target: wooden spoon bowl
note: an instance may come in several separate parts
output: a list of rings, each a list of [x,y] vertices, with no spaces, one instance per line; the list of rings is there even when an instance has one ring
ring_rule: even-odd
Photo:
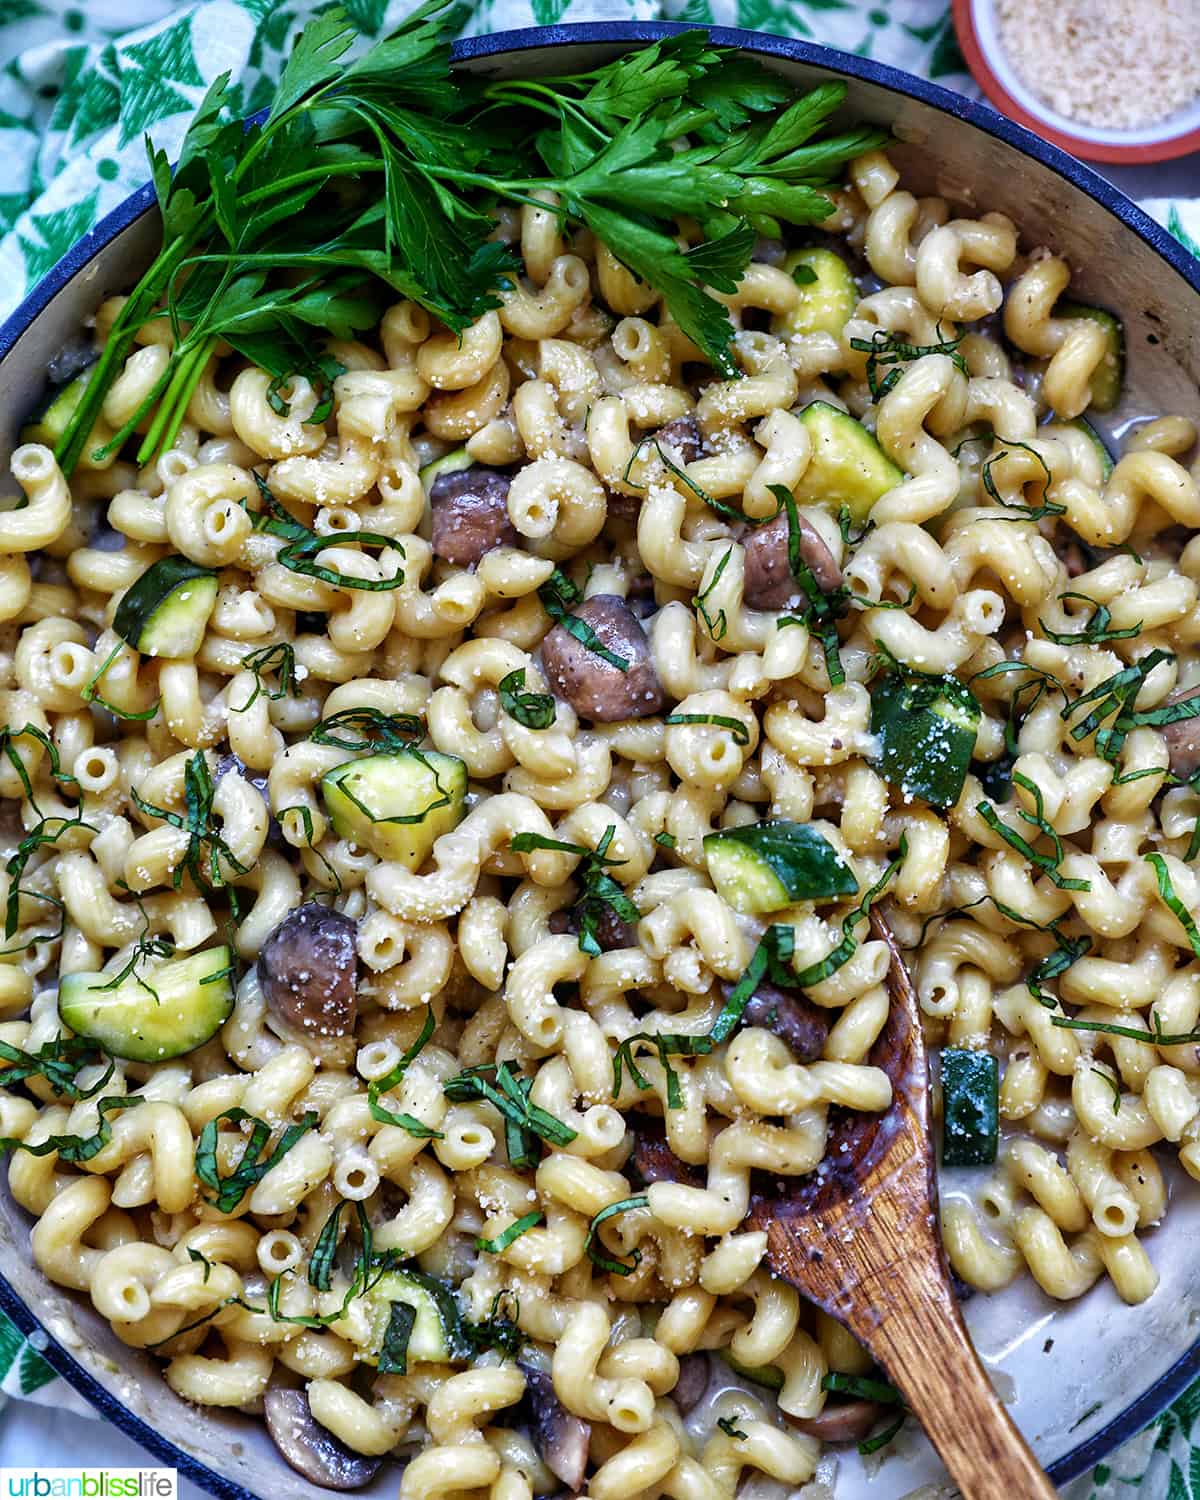
[[[825,1159],[809,1177],[782,1181],[751,1199],[749,1226],[767,1232],[769,1267],[837,1321],[843,1324],[882,1366],[924,1428],[966,1500],[1049,1500],[1056,1492],[997,1397],[969,1339],[950,1280],[939,1233],[927,1056],[916,993],[892,931],[876,909],[869,915],[873,934],[889,946],[890,1017],[869,1058],[893,1080],[893,1104],[882,1115],[844,1114],[832,1124]]]

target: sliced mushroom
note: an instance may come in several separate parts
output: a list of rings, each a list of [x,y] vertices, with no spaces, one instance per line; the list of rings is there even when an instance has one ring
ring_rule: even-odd
[[[572,616],[587,625],[603,647],[626,662],[624,669],[612,664],[558,623],[552,628],[542,642],[543,669],[551,687],[583,717],[596,722],[612,722],[645,717],[659,712],[666,702],[647,639],[637,618],[619,595],[596,595],[579,606]]]
[[[276,1388],[267,1390],[263,1398],[263,1409],[269,1433],[287,1462],[313,1484],[330,1489],[345,1490],[360,1488],[370,1482],[378,1472],[383,1462],[381,1457],[368,1457],[354,1452],[313,1418],[306,1393],[299,1389]]]
[[[357,976],[356,923],[347,916],[318,903],[309,903],[291,912],[263,943],[258,960],[258,977],[269,1009],[288,1025],[305,1034],[324,1037],[345,1036],[353,1031],[356,1017],[356,982]]]
[[[782,265],[787,256],[787,248],[781,239],[760,236],[756,241],[752,253],[752,261],[759,262],[775,266]]]
[[[829,1402],[818,1416],[811,1418],[800,1418],[789,1416],[788,1420],[799,1430],[822,1441],[831,1443],[861,1441],[866,1437],[884,1412],[884,1407],[879,1403],[858,1399],[835,1403]]]
[[[1168,747],[1170,770],[1176,776],[1185,780],[1200,769],[1200,717],[1194,717],[1166,725],[1162,731]],[[1200,685],[1192,688],[1174,692],[1167,699],[1168,704],[1190,701],[1200,695]]]
[[[700,1187],[702,1181],[696,1168],[680,1160],[667,1144],[661,1123],[646,1117],[636,1117],[629,1120],[635,1135],[633,1162],[644,1183],[670,1182]]]
[[[594,925],[594,933],[600,949],[605,952],[637,946],[636,931],[633,925],[619,917],[608,904],[600,904]],[[550,931],[557,934],[568,933],[578,935],[580,928],[580,909],[576,906],[554,912],[549,919]]]
[[[798,1062],[807,1063],[821,1058],[830,1028],[828,1013],[802,996],[762,982],[751,996],[743,1013],[743,1024],[770,1030],[787,1044]],[[733,987],[725,985],[723,990],[727,997]]]
[[[744,540],[745,554],[744,598],[751,609],[778,610],[803,602],[805,594],[791,572],[788,553],[789,532],[787,514],[782,515],[754,530]],[[823,592],[830,593],[842,584],[842,573],[831,552],[815,528],[804,516],[799,515],[800,555],[811,571],[817,584]]]
[[[517,1362],[526,1377],[526,1395],[533,1418],[535,1438],[544,1463],[572,1492],[579,1492],[583,1487],[589,1450],[591,1427],[589,1423],[567,1412],[558,1399],[550,1374],[524,1359]]]
[[[705,456],[707,450],[703,434],[694,413],[687,413],[665,424],[656,434],[656,441],[676,463],[690,464]]]
[[[508,514],[507,499],[510,482],[509,476],[488,467],[477,465],[467,469],[438,475],[430,490],[432,522],[432,548],[435,555],[455,565],[468,567],[477,565],[486,554],[498,547],[519,545],[519,536]]]
[[[679,1376],[676,1384],[669,1394],[682,1415],[686,1416],[702,1398],[709,1385],[712,1372],[709,1357],[703,1353],[693,1353],[682,1356],[679,1360]]]

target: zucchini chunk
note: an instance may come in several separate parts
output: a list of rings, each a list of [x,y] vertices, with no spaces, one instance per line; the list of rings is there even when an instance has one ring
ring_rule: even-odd
[[[861,525],[880,496],[904,480],[904,474],[886,455],[873,435],[855,419],[827,403],[818,401],[809,404],[800,414],[800,420],[808,430],[812,445],[810,462],[794,492],[797,505],[819,503],[836,512],[842,504],[848,506],[853,522]]]
[[[434,482],[440,475],[456,473],[472,467],[476,462],[464,446],[449,452],[418,469],[418,476],[427,495]]]
[[[1104,480],[1107,481],[1114,469],[1114,461],[1106,444],[1094,426],[1083,417],[1079,417],[1069,424],[1080,431],[1089,439],[1095,450],[1100,461]]]
[[[815,279],[798,283],[799,301],[790,312],[777,316],[772,323],[772,332],[786,334],[825,332],[838,337],[859,302],[859,292],[846,262],[831,249],[810,248],[792,252],[784,260],[782,270],[794,275],[797,267],[807,267]]]
[[[745,915],[778,911],[797,901],[822,900],[858,892],[858,881],[835,848],[815,828],[794,822],[775,821],[727,829],[704,837],[704,847],[710,874],[719,894],[736,911]]]
[[[947,1048],[941,1052],[941,1071],[943,1127],[942,1163],[947,1166],[980,1166],[995,1163],[998,1145],[998,1065],[995,1056],[984,1052]]]
[[[382,1274],[370,1292],[371,1337],[367,1347],[367,1361],[397,1373],[405,1373],[403,1366],[409,1362],[447,1363],[468,1358],[472,1347],[463,1330],[460,1314],[452,1292],[444,1283],[417,1269],[406,1268]],[[410,1328],[405,1341],[402,1330]]]
[[[39,415],[20,430],[19,442],[42,444],[53,449],[57,446],[80,401],[89,382],[91,371],[89,367],[65,385],[52,392],[48,402]]]
[[[385,859],[395,861],[414,871],[424,862],[437,838],[457,825],[464,813],[467,778],[466,764],[455,756],[412,748],[370,756],[336,766],[321,779],[322,796],[335,832]]]
[[[738,1360],[726,1348],[719,1351],[720,1357],[735,1374],[776,1391],[781,1390],[784,1382],[783,1372],[774,1365],[753,1366],[745,1364]]]
[[[209,1041],[229,1017],[234,1007],[233,958],[230,948],[224,945],[140,970],[111,988],[112,977],[104,973],[72,973],[61,978],[58,1001],[60,1019],[72,1032],[95,1042],[113,1057],[149,1063],[180,1057]]]
[[[981,708],[971,694],[957,679],[910,672],[888,672],[873,692],[871,731],[878,741],[877,765],[889,782],[898,787],[906,798],[916,796],[939,809],[951,808],[961,795],[977,736]]]
[[[1123,325],[1116,316],[1100,308],[1080,303],[1067,302],[1058,304],[1054,311],[1056,316],[1068,319],[1087,319],[1099,325],[1106,336],[1106,352],[1103,360],[1091,377],[1090,384],[1091,405],[1098,411],[1105,412],[1113,410],[1119,402],[1123,384],[1125,349]]]
[[[114,616],[114,632],[143,655],[173,659],[193,658],[201,645],[217,597],[218,583],[217,574],[177,554],[154,562],[124,594]]]

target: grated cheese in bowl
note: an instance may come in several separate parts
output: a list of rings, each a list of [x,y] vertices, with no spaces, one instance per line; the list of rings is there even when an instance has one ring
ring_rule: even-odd
[[[999,41],[1021,81],[1049,107],[1071,120],[1109,129],[1131,129],[1165,120],[1200,97],[1200,0],[1014,0],[995,0]]]

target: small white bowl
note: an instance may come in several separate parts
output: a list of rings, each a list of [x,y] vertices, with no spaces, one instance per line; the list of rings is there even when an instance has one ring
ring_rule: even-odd
[[[1200,149],[1200,96],[1169,117],[1148,125],[1118,129],[1101,127],[1074,120],[1049,106],[1021,80],[1002,44],[995,0],[953,0],[953,16],[960,47],[975,79],[989,99],[1001,112],[1083,159],[1110,163],[1137,164],[1170,160]]]

